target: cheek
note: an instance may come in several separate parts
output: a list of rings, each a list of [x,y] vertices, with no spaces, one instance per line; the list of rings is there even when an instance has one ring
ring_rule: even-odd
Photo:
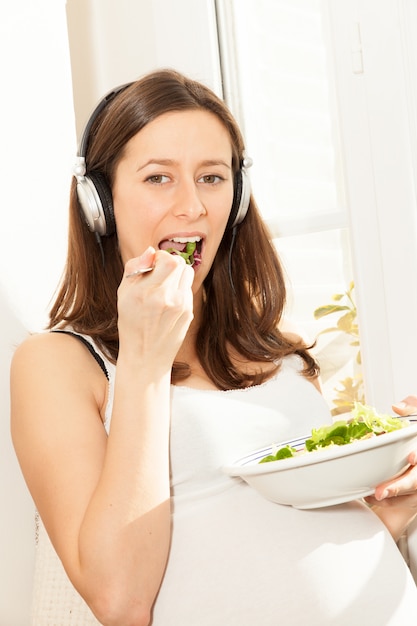
[[[219,230],[221,230],[223,234],[229,219],[231,212],[233,209],[234,192],[233,188],[227,196],[227,199],[223,202],[221,210],[218,213],[218,226]],[[224,209],[225,205],[227,208],[227,210]]]
[[[219,228],[223,225],[225,226],[229,218],[232,207],[234,196],[234,189],[231,183],[227,187],[223,189],[222,193],[212,201],[208,200],[207,206],[210,208],[210,212],[213,220]]]
[[[139,256],[147,246],[146,236],[147,230],[146,220],[143,215],[136,211],[134,205],[125,205],[119,201],[115,201],[114,206],[114,213],[119,249],[123,263],[132,258]]]

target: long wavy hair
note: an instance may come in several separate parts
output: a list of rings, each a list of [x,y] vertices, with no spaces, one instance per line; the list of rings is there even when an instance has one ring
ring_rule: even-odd
[[[262,220],[252,196],[248,212],[240,226],[225,231],[212,267],[204,283],[204,299],[201,325],[196,340],[198,357],[208,376],[219,389],[242,388],[261,383],[272,373],[247,372],[243,366],[245,360],[274,364],[277,371],[284,356],[298,354],[304,361],[303,375],[313,378],[318,374],[318,366],[302,341],[292,341],[281,333],[279,326],[286,302],[286,293],[284,272],[269,233]],[[201,109],[215,114],[228,131],[232,146],[232,168],[235,173],[240,166],[244,153],[244,143],[239,127],[223,101],[204,85],[172,70],[161,70],[150,73],[118,93],[99,114],[90,128],[86,153],[86,172],[97,172],[104,176],[111,190],[117,166],[130,139],[156,117],[168,112]],[[75,331],[88,334],[112,361],[116,362],[119,348],[117,322],[117,289],[123,274],[123,267],[118,248],[117,233],[102,238],[99,246],[95,235],[89,231],[81,214],[74,177],[71,187],[67,262],[56,298],[51,308],[49,329],[70,325]],[[191,372],[187,364],[175,363],[172,372],[173,383],[186,379]],[[231,349],[242,358],[242,368],[231,357]],[[233,251],[229,265],[229,252],[233,244]]]

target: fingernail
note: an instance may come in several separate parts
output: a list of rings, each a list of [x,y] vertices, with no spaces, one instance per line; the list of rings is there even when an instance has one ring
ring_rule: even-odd
[[[384,490],[382,493],[377,496],[376,495],[377,500],[382,500],[388,497],[389,496],[389,492],[388,490]]]

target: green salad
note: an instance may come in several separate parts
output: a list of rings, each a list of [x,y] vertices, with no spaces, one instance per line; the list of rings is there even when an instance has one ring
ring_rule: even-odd
[[[317,429],[313,429],[310,436],[305,442],[303,449],[297,450],[289,445],[284,446],[280,448],[274,453],[262,458],[259,463],[269,462],[296,456],[327,447],[337,445],[345,445],[357,440],[365,439],[404,428],[409,425],[408,420],[388,415],[380,414],[372,407],[356,402],[348,420],[339,420],[329,425],[325,425]]]
[[[194,253],[196,249],[196,242],[187,242],[186,246],[184,251],[180,251],[174,248],[169,248],[165,250],[171,254],[176,254],[184,258],[188,265],[194,265]]]

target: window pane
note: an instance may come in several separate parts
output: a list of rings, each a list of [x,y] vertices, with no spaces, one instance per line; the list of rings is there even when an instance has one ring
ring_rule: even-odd
[[[361,368],[355,363],[359,348],[350,344],[356,341],[354,294],[350,289],[353,278],[350,260],[346,206],[339,146],[336,101],[332,76],[332,64],[328,52],[326,15],[320,0],[233,0],[224,28],[229,29],[229,39],[235,42],[236,49],[230,58],[235,60],[234,84],[238,86],[239,96],[231,90],[232,101],[228,103],[239,119],[244,132],[248,153],[254,160],[251,176],[253,190],[261,211],[271,230],[288,274],[289,298],[287,315],[293,326],[311,342],[318,336],[315,351],[321,365],[325,394],[331,405],[338,400],[346,378],[352,382]],[[315,310],[332,303],[341,309],[315,320]],[[338,322],[344,330],[327,332],[329,328],[337,328]],[[225,72],[226,78],[233,71],[229,66]],[[228,35],[223,30],[223,43]]]
[[[264,0],[255,3],[251,0],[235,0],[233,15],[236,41],[242,122],[249,152],[254,159],[252,178],[255,191],[265,219],[292,220],[316,213],[343,212],[344,205],[339,163],[337,157],[337,125],[333,110],[333,87],[326,43],[325,24],[320,0],[288,1]]]
[[[313,351],[321,366],[321,376],[323,392],[336,415],[341,399],[363,400],[363,387],[361,383],[361,368],[358,362],[359,348],[357,344],[356,312],[355,291],[351,288],[352,274],[349,251],[348,229],[342,229],[276,239],[275,244],[286,271],[288,288],[288,298],[285,322],[289,330],[294,330],[311,343],[317,340]],[[340,307],[342,309],[315,319],[315,311],[328,306]],[[349,407],[343,402],[341,406],[343,412]],[[338,322],[344,330],[338,330]],[[355,387],[349,392],[350,385]]]

